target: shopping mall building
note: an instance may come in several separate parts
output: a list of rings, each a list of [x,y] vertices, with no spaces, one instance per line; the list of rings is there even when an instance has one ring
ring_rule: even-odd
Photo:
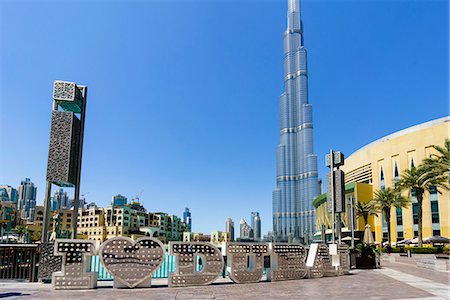
[[[346,207],[349,208],[349,200],[352,196],[355,201],[367,202],[373,199],[373,193],[383,187],[393,187],[395,181],[399,180],[403,170],[419,165],[423,160],[436,152],[432,145],[444,146],[444,140],[449,138],[450,128],[450,117],[445,117],[408,128],[389,135],[367,145],[358,150],[345,159],[345,164],[341,169],[345,172],[346,192]],[[439,190],[432,193],[425,192],[423,203],[423,238],[435,235],[450,237],[450,202],[449,191]],[[418,230],[417,200],[413,194],[411,203],[407,208],[391,209],[391,238],[393,242],[417,237]],[[330,218],[326,210],[326,193],[313,200],[317,214],[316,225],[318,229],[324,224],[330,229]],[[382,214],[369,217],[369,222],[375,234],[375,241],[387,240],[387,225]],[[350,214],[344,213],[341,219],[346,227],[343,231],[348,231]],[[358,230],[364,231],[364,221],[359,217],[355,222]],[[409,196],[405,191],[405,196]]]

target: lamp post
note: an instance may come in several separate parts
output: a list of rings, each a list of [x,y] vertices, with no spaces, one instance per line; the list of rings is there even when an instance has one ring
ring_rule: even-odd
[[[350,214],[351,232],[351,248],[355,249],[354,248],[354,222],[355,222],[354,218],[353,197],[354,196],[350,196],[349,199],[350,210]]]
[[[332,243],[335,244],[336,234],[338,235],[339,243],[341,242],[341,228],[340,213],[345,209],[344,205],[345,193],[344,178],[344,174],[340,169],[339,171],[339,166],[344,165],[344,155],[339,151],[334,151],[330,148],[330,153],[326,155],[326,166],[330,168],[330,172],[327,175],[327,209],[331,214],[332,236]],[[338,213],[338,219],[339,223],[336,227],[336,213]]]

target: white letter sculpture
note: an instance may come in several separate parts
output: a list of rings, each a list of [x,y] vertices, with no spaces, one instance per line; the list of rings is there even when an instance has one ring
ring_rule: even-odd
[[[104,266],[114,278],[114,287],[119,288],[150,287],[152,274],[158,269],[164,260],[165,252],[164,247],[160,241],[154,238],[144,237],[135,241],[127,237],[115,237],[108,240],[101,246],[100,253],[100,258]]]
[[[223,256],[217,248],[208,243],[194,242],[169,242],[170,255],[176,255],[176,273],[169,273],[169,287],[178,287],[191,286],[208,285],[216,280],[223,270],[224,266]],[[202,268],[197,272],[197,256],[202,260]]]
[[[336,268],[332,264],[332,258],[330,254],[330,250],[326,244],[322,244],[312,243],[310,247],[306,264],[310,271],[309,278],[317,278],[327,276],[336,276],[337,274]]]
[[[305,277],[307,273],[305,262],[306,256],[306,250],[302,244],[290,243],[271,243],[271,267],[267,271],[267,276],[270,281],[281,281],[286,280],[301,279]]]
[[[268,254],[269,248],[267,243],[227,243],[226,247],[228,270],[229,276],[232,281],[236,283],[255,283],[259,282],[263,274],[264,266],[264,255]]]
[[[87,266],[88,266],[87,257],[96,254],[98,246],[98,241],[81,240],[73,239],[57,239],[55,242],[54,255],[62,255],[62,266],[61,271],[52,273],[52,284],[55,289],[92,289],[97,287],[97,278],[98,274],[95,272],[86,272]]]

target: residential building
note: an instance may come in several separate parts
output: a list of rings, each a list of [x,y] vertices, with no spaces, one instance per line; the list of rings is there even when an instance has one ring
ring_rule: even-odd
[[[8,232],[16,225],[17,221],[17,203],[12,201],[1,201],[0,204],[0,226],[1,224],[3,230],[7,230],[5,231]],[[7,223],[6,228],[3,228],[3,224]]]
[[[183,235],[183,242],[204,242],[208,243],[211,242],[211,235],[204,234],[202,233],[188,232],[184,232]]]
[[[17,207],[18,197],[18,193],[17,189],[13,188],[12,186],[6,185],[0,185],[0,201],[5,202],[3,201],[10,202],[14,202],[16,205]]]
[[[227,218],[226,222],[225,231],[229,233],[230,241],[234,241],[235,239],[235,234],[234,223],[232,219],[231,218]]]
[[[424,123],[393,133],[367,145],[354,152],[345,160],[345,164],[341,168],[345,173],[345,183],[366,183],[372,185],[373,193],[382,188],[393,187],[395,182],[399,180],[403,171],[419,165],[425,159],[436,153],[432,145],[444,146],[445,139],[449,138],[450,126],[450,116]],[[433,189],[431,193],[425,192],[423,202],[423,238],[435,235],[450,237],[450,198],[449,191]],[[391,238],[393,242],[400,240],[416,238],[418,234],[418,206],[416,197],[412,194],[412,203],[406,208],[391,209]],[[373,222],[376,241],[387,240],[387,224],[383,216],[380,214]],[[409,196],[406,191],[403,196]]]
[[[34,217],[36,205],[36,195],[37,189],[28,177],[25,180],[21,182],[20,186],[18,188],[18,210],[20,210],[21,218],[30,222],[34,220]]]
[[[313,132],[312,107],[308,100],[307,52],[304,46],[303,27],[300,16],[300,0],[289,0],[288,5],[288,26],[284,36],[284,92],[280,98],[280,142],[276,150],[277,170],[277,175],[276,179],[277,185],[273,192],[273,230],[280,241],[286,241],[291,238],[295,238],[301,241],[313,236],[315,229],[315,211],[312,202],[319,194],[317,159],[313,149]]]
[[[219,247],[221,246],[223,242],[230,242],[230,233],[228,232],[219,231],[215,231],[211,233],[210,239],[210,243],[214,245]]]

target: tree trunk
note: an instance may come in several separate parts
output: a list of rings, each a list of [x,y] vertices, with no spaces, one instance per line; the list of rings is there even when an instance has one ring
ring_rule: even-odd
[[[418,246],[421,247],[422,247],[422,236],[423,238],[422,229],[422,212],[423,194],[425,192],[421,191],[416,191],[418,206]]]
[[[368,215],[364,215],[363,218],[365,223],[364,226],[368,224]]]
[[[390,209],[389,211],[385,211],[385,216],[387,225],[388,235],[388,241],[390,247],[391,245],[391,231],[390,224],[391,226],[390,221]]]

